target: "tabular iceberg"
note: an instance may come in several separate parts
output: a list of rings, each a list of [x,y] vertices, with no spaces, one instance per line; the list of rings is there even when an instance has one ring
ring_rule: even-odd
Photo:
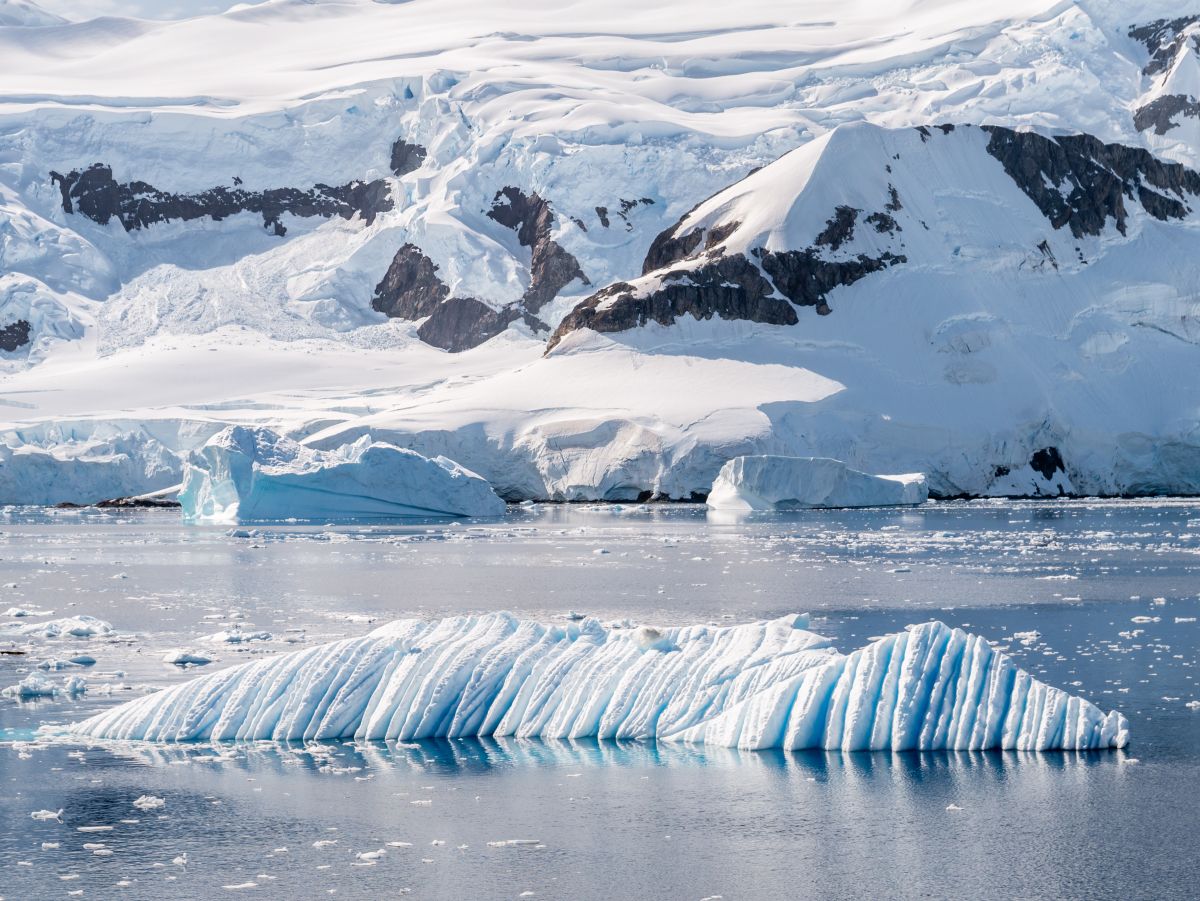
[[[180,496],[185,521],[200,523],[224,523],[296,519],[311,520],[438,516],[496,516],[504,513],[505,505],[486,480],[445,457],[428,458],[413,451],[374,441],[368,436],[330,451],[314,450],[268,430],[239,427],[225,428],[189,457]]]
[[[807,617],[795,616],[731,627],[606,628],[593,619],[565,625],[544,625],[497,613],[435,621],[401,620],[359,638],[335,642],[226,669],[116,707],[71,727],[74,734],[98,738],[159,741],[357,739],[365,740],[489,736],[559,739],[587,738],[680,741],[752,749],[958,749],[1079,750],[1123,747],[1129,740],[1126,718],[1035,680],[981,638],[936,622],[915,626],[845,656],[808,628]]]
[[[760,455],[734,457],[722,467],[708,496],[708,507],[719,510],[742,512],[813,508],[917,505],[928,499],[928,487],[923,474],[873,475],[854,470],[841,461],[829,458]]]

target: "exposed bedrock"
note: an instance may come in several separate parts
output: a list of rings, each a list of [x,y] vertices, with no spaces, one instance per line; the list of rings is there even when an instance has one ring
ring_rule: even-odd
[[[1134,116],[1134,124],[1138,131],[1145,131],[1152,128],[1157,135],[1164,135],[1171,129],[1180,126],[1177,117],[1200,118],[1200,103],[1185,95],[1173,94],[1160,97],[1136,110]]]
[[[524,319],[534,330],[547,328],[544,324],[515,305],[509,305],[497,310],[475,298],[451,297],[449,287],[437,276],[438,266],[416,246],[409,242],[398,250],[383,279],[376,287],[372,307],[393,319],[423,320],[417,331],[418,336],[428,344],[453,352],[460,352],[476,346],[497,335],[517,319]]]
[[[402,139],[398,139],[393,144],[391,150],[390,167],[395,176],[403,176],[419,168],[424,162],[427,156],[427,151],[425,147],[414,143],[410,143]]]
[[[262,216],[264,226],[280,237],[287,233],[281,218],[286,213],[303,218],[318,217],[352,219],[357,213],[369,225],[378,214],[393,209],[393,203],[386,180],[352,181],[340,186],[320,184],[305,190],[289,187],[252,191],[237,187],[218,186],[196,194],[180,194],[163,191],[142,181],[116,182],[110,165],[96,163],[87,168],[66,173],[50,172],[51,180],[60,188],[63,211],[69,214],[78,213],[102,225],[116,218],[127,232],[173,220],[189,221],[206,217],[219,221],[241,212],[254,212]]]
[[[994,126],[982,126],[990,136],[986,151],[1002,163],[1005,171],[1056,228],[1068,227],[1075,237],[1100,235],[1110,218],[1122,236],[1125,232],[1129,203],[1137,202],[1156,220],[1182,219],[1190,212],[1185,200],[1200,193],[1200,174],[1180,164],[1160,160],[1144,149],[1117,144],[1107,144],[1088,134],[1051,137]]]
[[[548,350],[556,346],[566,334],[583,327],[602,332],[620,332],[654,322],[669,326],[684,314],[700,319],[720,318],[790,326],[799,322],[795,306],[813,306],[820,315],[831,312],[825,299],[835,287],[852,284],[869,274],[907,261],[904,256],[886,252],[875,258],[863,253],[847,260],[823,260],[813,247],[800,251],[769,252],[756,247],[752,252],[759,265],[741,253],[721,257],[718,244],[732,230],[720,227],[709,230],[707,245],[712,247],[712,261],[693,268],[668,269],[654,286],[640,288],[625,282],[614,283],[588,298],[567,315],[549,341]],[[700,244],[703,236],[699,229],[679,239],[668,237],[651,250],[662,258]]]
[[[611,285],[591,296],[568,314],[550,339],[549,348],[553,348],[565,335],[580,328],[588,328],[601,332],[618,332],[641,326],[652,321],[671,326],[680,316],[690,315],[698,319],[709,319],[716,315],[729,319],[742,319],[781,325],[794,324],[799,321],[794,307],[786,300],[775,295],[771,284],[745,256],[739,254],[717,260],[696,270],[680,270],[666,273],[657,289],[642,294],[631,284],[622,282]]]
[[[529,286],[519,301],[496,307],[473,297],[452,297],[449,287],[437,276],[438,266],[415,245],[407,242],[397,252],[384,277],[376,287],[372,307],[390,317],[411,320],[425,319],[416,332],[424,342],[455,353],[475,347],[504,331],[512,323],[520,319],[537,332],[549,328],[535,314],[573,281],[591,285],[575,258],[551,238],[555,215],[547,202],[536,193],[526,193],[510,185],[496,193],[489,218],[516,233],[518,244],[531,250]]]
[[[1143,69],[1143,75],[1152,76],[1169,69],[1180,51],[1188,42],[1189,35],[1187,31],[1190,26],[1200,21],[1200,16],[1193,15],[1169,19],[1159,19],[1143,25],[1133,27],[1128,31],[1129,36],[1143,44],[1150,53],[1150,60]],[[1195,34],[1191,35],[1193,47],[1200,53],[1200,39]]]
[[[520,245],[531,249],[530,284],[519,303],[525,312],[536,313],[547,303],[555,298],[566,285],[577,279],[584,285],[591,285],[574,256],[562,248],[551,236],[555,216],[548,203],[536,193],[527,194],[509,185],[496,194],[488,217],[502,225],[515,231]]]
[[[30,340],[31,326],[30,322],[24,319],[19,319],[7,325],[0,327],[0,351],[13,352],[28,344]]]
[[[384,277],[376,287],[372,305],[374,309],[392,318],[415,320],[430,316],[449,295],[449,289],[437,276],[438,267],[415,244],[405,243],[396,253]]]

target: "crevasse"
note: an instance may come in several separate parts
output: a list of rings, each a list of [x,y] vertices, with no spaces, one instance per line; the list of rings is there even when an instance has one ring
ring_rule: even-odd
[[[558,739],[586,738],[691,742],[750,749],[959,749],[1076,750],[1125,747],[1129,739],[1127,718],[1036,680],[983,639],[937,622],[916,625],[844,656],[807,628],[807,617],[795,616],[731,627],[607,628],[593,619],[570,625],[546,625],[498,613],[433,621],[400,620],[369,634],[232,667],[113,708],[72,727],[72,733],[99,738],[157,741],[356,739],[364,740],[488,736]]]

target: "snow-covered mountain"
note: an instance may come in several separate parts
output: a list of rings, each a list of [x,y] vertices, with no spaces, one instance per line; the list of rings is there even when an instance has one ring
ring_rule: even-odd
[[[835,457],[864,472],[924,472],[938,495],[1200,492],[1200,384],[1193,376],[1200,308],[1200,13],[1164,3],[1018,1],[1000,8],[954,0],[865,3],[584,3],[565,8],[471,0],[275,0],[177,20],[59,18],[24,0],[0,4],[0,502],[90,501],[177,484],[184,455],[229,424],[265,426],[325,450],[365,436],[460,462],[509,498],[686,498],[705,494],[724,461],[744,453]]]

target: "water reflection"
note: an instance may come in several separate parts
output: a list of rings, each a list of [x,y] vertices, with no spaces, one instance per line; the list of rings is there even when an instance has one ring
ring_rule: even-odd
[[[782,773],[826,782],[834,772],[852,780],[874,781],[887,778],[915,781],[988,775],[1002,780],[1009,772],[1039,770],[1062,772],[1117,765],[1129,758],[1125,751],[1055,752],[989,751],[786,751],[778,749],[759,751],[658,742],[583,740],[543,740],[491,737],[400,742],[390,741],[259,742],[210,745],[167,745],[107,742],[89,746],[98,764],[163,767],[185,763],[282,773],[299,771],[322,775],[361,772],[417,771],[447,777],[488,775],[529,768],[641,769],[663,767],[689,767]]]

